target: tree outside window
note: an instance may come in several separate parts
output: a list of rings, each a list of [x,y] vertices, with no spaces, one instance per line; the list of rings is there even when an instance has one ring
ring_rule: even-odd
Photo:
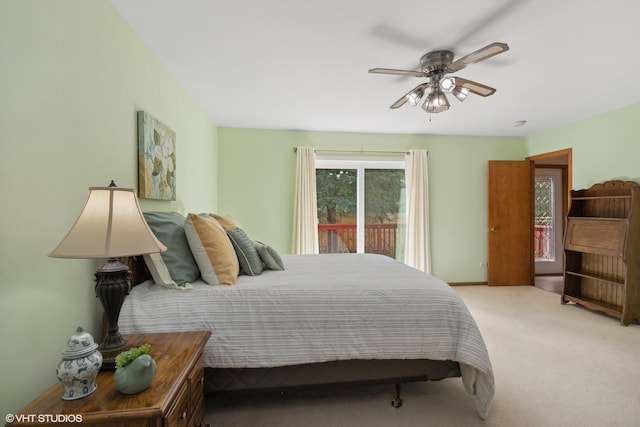
[[[317,204],[318,208],[320,253],[360,252],[384,254],[398,259],[403,240],[399,235],[404,232],[404,190],[405,180],[403,162],[394,162],[385,168],[378,168],[380,161],[370,165],[366,162],[351,162],[350,167],[338,168],[316,168]]]

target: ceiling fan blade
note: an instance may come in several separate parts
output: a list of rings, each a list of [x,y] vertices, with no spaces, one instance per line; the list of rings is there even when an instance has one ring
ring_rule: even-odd
[[[399,108],[404,105],[407,101],[406,95],[405,95],[399,99],[395,102],[388,108],[392,109],[396,109]]]
[[[408,92],[389,107],[392,109],[396,109],[404,105],[408,100],[407,96],[413,92],[419,89],[420,89],[424,90],[428,85],[428,83],[422,83],[417,86]]]
[[[425,47],[433,44],[433,42],[423,37],[418,37],[410,34],[410,30],[406,30],[401,27],[393,27],[385,23],[381,23],[374,26],[371,31],[371,34],[378,37],[383,40],[405,48],[410,48],[415,50],[422,51]]]
[[[456,72],[464,68],[468,65],[482,61],[509,50],[509,46],[505,43],[495,42],[484,47],[474,52],[456,60],[450,64],[447,68],[450,72]]]
[[[460,46],[471,40],[485,29],[494,26],[501,21],[506,19],[509,15],[514,13],[517,9],[526,4],[530,0],[507,0],[492,10],[488,10],[487,14],[477,18],[464,27],[466,31],[452,43],[452,47]]]
[[[387,74],[400,75],[408,75],[418,77],[427,77],[426,74],[422,71],[400,70],[401,69],[378,68],[369,69],[369,73]]]
[[[480,96],[486,97],[491,95],[495,93],[496,89],[473,81],[468,80],[463,78],[455,77],[456,86],[467,88],[470,92]]]

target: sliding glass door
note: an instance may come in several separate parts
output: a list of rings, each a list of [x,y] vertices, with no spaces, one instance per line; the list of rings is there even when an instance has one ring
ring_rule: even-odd
[[[398,259],[403,259],[405,206],[404,193],[404,161],[338,160],[320,160],[316,161],[316,178],[318,205],[319,241],[321,253],[375,253],[382,254]]]

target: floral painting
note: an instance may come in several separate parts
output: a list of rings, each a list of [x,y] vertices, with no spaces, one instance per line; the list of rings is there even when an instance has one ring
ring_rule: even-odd
[[[138,197],[143,198],[165,200],[176,200],[176,139],[175,132],[148,113],[143,111],[138,111],[138,150],[139,182]]]

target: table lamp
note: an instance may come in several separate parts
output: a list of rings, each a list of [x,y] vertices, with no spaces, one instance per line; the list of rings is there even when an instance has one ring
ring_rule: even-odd
[[[95,290],[106,314],[107,322],[107,332],[99,349],[103,356],[102,369],[115,369],[115,356],[126,348],[127,342],[119,332],[118,319],[123,302],[130,289],[130,272],[128,266],[117,260],[120,258],[165,251],[166,247],[157,239],[145,221],[133,189],[118,188],[112,180],[108,187],[90,187],[89,195],[85,206],[75,223],[64,239],[49,255],[50,257],[86,259],[107,258],[107,263],[95,272],[96,281]]]

